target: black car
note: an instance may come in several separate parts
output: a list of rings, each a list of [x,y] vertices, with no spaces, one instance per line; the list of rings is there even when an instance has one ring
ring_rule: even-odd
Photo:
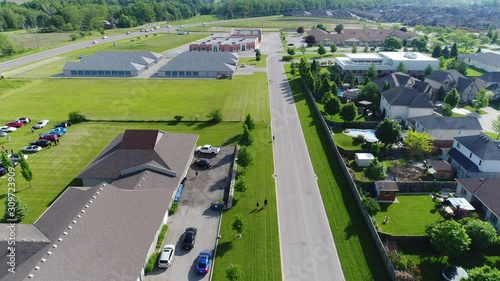
[[[20,163],[17,161],[13,161],[11,160],[12,165],[15,167]],[[5,170],[5,166],[1,161],[0,163],[0,168],[4,168]]]
[[[7,172],[4,168],[0,168],[0,176],[2,176],[6,174]]]
[[[73,124],[69,121],[64,121],[62,122],[61,122],[55,125],[54,128],[61,127],[66,128],[72,125]]]
[[[195,243],[197,232],[197,228],[193,227],[189,227],[187,228],[186,229],[184,235],[183,233],[182,248],[189,250],[193,248]]]
[[[201,167],[206,169],[211,167],[212,166],[211,162],[207,159],[197,159],[194,163],[195,166]]]
[[[49,140],[39,140],[29,143],[32,145],[36,145],[42,147],[46,147],[51,146],[51,141]]]

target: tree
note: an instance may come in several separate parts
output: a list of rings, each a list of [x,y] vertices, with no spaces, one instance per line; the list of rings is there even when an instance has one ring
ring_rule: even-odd
[[[340,112],[340,115],[342,119],[346,122],[351,122],[356,119],[358,110],[357,106],[353,103],[355,102],[350,102],[345,105],[342,108]]]
[[[330,51],[332,54],[336,52],[337,50],[337,48],[335,44],[332,44],[330,47]]]
[[[319,45],[317,52],[320,56],[324,56],[322,55],[326,54],[326,50],[324,46],[323,45]]]
[[[486,35],[487,37],[491,39],[493,36],[493,25],[490,24],[489,27],[488,31]]]
[[[460,100],[460,96],[456,88],[451,89],[446,95],[444,99],[444,102],[449,105],[451,109],[455,108],[458,104]]]
[[[261,57],[260,53],[256,53],[256,60],[258,63],[261,59]]]
[[[498,39],[498,35],[499,35],[498,31],[495,31],[493,34],[491,41],[492,43],[496,43],[496,42]]]
[[[364,53],[368,53],[369,52],[369,48],[368,44],[365,44],[365,46],[363,50]]]
[[[481,251],[486,249],[495,243],[497,239],[496,229],[490,223],[477,219],[467,219],[464,227],[467,233],[471,240],[471,246],[470,244],[471,249],[475,250],[479,250]]]
[[[241,268],[238,266],[234,264],[229,264],[229,266],[225,268],[226,278],[231,281],[237,281],[241,279],[242,277]]]
[[[315,44],[316,44],[317,41],[316,40],[315,36],[311,35],[308,35],[305,39],[304,41],[309,45],[307,46],[311,46]]]
[[[457,43],[454,43],[452,46],[450,53],[450,57],[455,58],[458,56],[458,50]]]
[[[496,269],[497,268],[492,268],[486,265],[482,266],[484,267],[476,267],[469,270],[468,271],[468,277],[464,279],[461,280],[463,281],[496,281],[500,280],[500,270]]]
[[[301,54],[305,54],[306,51],[306,47],[303,45],[302,44],[299,48],[299,51],[303,53]]]
[[[446,93],[442,85],[438,90],[436,94],[436,96],[437,100],[442,101],[444,101],[444,99],[446,95]]]
[[[370,197],[363,197],[362,200],[362,204],[364,208],[368,213],[370,216],[374,216],[379,212],[381,211],[380,205],[379,204],[374,198]]]
[[[446,59],[448,59],[450,56],[450,52],[447,46],[445,46],[441,52],[441,56],[442,56]]]
[[[304,28],[305,27],[301,26],[297,28],[297,33],[302,34],[304,33]]]
[[[223,116],[222,111],[221,109],[214,109],[208,113],[206,117],[209,118],[209,122],[218,123],[222,121],[223,120]]]
[[[415,131],[410,130],[407,132],[407,136],[404,141],[406,147],[407,147],[411,150],[415,150],[419,151],[423,153],[429,153],[432,151],[434,138],[426,132],[422,132],[422,133]]]
[[[288,54],[292,56],[295,55],[295,49],[293,48],[288,48],[287,51]]]
[[[384,47],[385,49],[390,51],[397,50],[402,48],[402,40],[397,38],[393,36],[388,36],[384,41]]]
[[[426,76],[433,73],[433,69],[431,65],[429,63],[425,69],[424,75]]]
[[[351,53],[354,53],[352,54],[357,53],[357,46],[355,45],[353,45],[351,51]]]
[[[237,214],[234,221],[233,220],[232,228],[238,232],[238,233],[242,233],[245,228],[246,224],[246,221],[243,215],[241,214]]]
[[[402,130],[401,126],[397,121],[387,118],[385,118],[377,127],[375,130],[375,135],[379,141],[387,145],[397,142],[401,137],[401,130]]]
[[[364,100],[372,102],[372,107],[377,108],[381,98],[379,89],[378,85],[373,82],[369,82],[364,86],[363,87],[358,95],[358,99],[361,100],[359,101]]]
[[[253,163],[253,158],[248,149],[246,146],[242,146],[238,154],[237,164],[245,168],[249,166]]]
[[[431,239],[431,243],[436,249],[436,250],[444,255],[451,256],[457,256],[466,250],[468,250],[471,240],[467,234],[463,226],[457,222],[453,220],[446,220],[448,221],[437,222],[427,226],[425,231],[429,235]]]
[[[425,51],[427,47],[428,39],[426,36],[420,36],[412,40],[411,45],[414,48],[420,52],[421,52]]]
[[[492,121],[492,125],[494,132],[495,132],[499,135],[497,135],[497,140],[500,139],[500,115],[498,115],[497,118]]]
[[[448,117],[452,116],[452,110],[453,108],[449,105],[445,103],[442,106],[441,111],[442,115]]]
[[[9,171],[9,168],[13,168],[14,167],[7,154],[5,151],[2,150],[0,151],[1,163],[3,163],[4,167],[7,172]]]
[[[338,97],[336,96],[334,96],[328,100],[327,101],[324,107],[325,112],[329,114],[330,115],[334,115],[340,112],[341,107],[341,103]]]
[[[483,88],[477,94],[475,99],[474,106],[477,111],[481,108],[487,107],[489,105],[489,101],[492,95],[492,93],[487,90]]]
[[[447,67],[449,69],[454,69],[458,71],[460,73],[465,76],[467,75],[467,66],[464,62],[456,60],[452,60],[448,62]]]
[[[365,74],[366,77],[368,77],[372,80],[375,80],[373,79],[377,78],[377,74],[378,74],[377,70],[373,62],[368,69]]]
[[[260,51],[260,49],[256,49],[255,54],[256,52],[256,56],[261,56],[262,55]]]
[[[253,143],[254,139],[247,125],[244,122],[243,127],[243,131],[242,135],[240,139],[240,144],[245,146],[249,146]]]
[[[1,55],[2,57],[7,56],[9,56],[14,53],[14,47],[12,43],[5,34],[1,33],[0,34],[0,49]]]
[[[318,25],[317,23],[316,28],[320,29],[324,31],[327,31],[326,27],[321,23],[319,24]]]
[[[243,176],[239,175],[237,179],[235,185],[235,190],[239,192],[244,192],[248,189],[248,185],[246,180]]]
[[[68,120],[72,123],[78,123],[82,122],[87,121],[87,118],[83,114],[78,111],[73,111],[68,114]]]
[[[387,169],[386,165],[382,162],[379,161],[375,158],[364,171],[365,176],[371,180],[376,181],[380,180],[384,180],[387,176]]]
[[[321,85],[319,89],[318,88],[319,93],[323,94],[330,91],[331,87],[331,85],[328,77],[326,75],[321,81]]]
[[[255,123],[254,119],[251,117],[250,113],[246,115],[245,119],[244,124],[246,124],[249,130],[252,131],[255,127],[256,126]]]
[[[326,91],[328,92],[325,92],[321,98],[320,103],[325,105],[326,107],[326,104],[329,100],[333,98],[334,96],[331,91]]]
[[[367,76],[366,75],[363,81],[363,85],[366,85],[371,82],[371,79]]]
[[[339,34],[342,33],[342,32],[344,28],[343,24],[340,24],[336,25],[334,30]]]
[[[433,50],[432,57],[435,58],[439,58],[441,55],[441,47],[440,45],[436,45]]]
[[[21,173],[24,179],[29,183],[30,187],[31,189],[32,187],[31,182],[33,179],[33,174],[31,169],[29,165],[24,157],[23,153],[19,152],[19,162],[21,169]]]
[[[6,197],[5,201],[4,222],[8,220],[10,221],[8,222],[15,222],[19,223],[27,216],[28,212],[28,206],[15,195],[14,196]]]
[[[400,62],[397,67],[396,69],[396,73],[397,72],[407,73],[407,70],[405,64],[402,62]]]

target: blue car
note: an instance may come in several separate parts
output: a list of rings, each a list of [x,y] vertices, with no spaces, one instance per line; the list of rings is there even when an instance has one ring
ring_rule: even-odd
[[[58,135],[56,136],[60,137],[62,136],[66,133],[59,130],[57,130],[53,129],[49,131],[48,134]]]
[[[58,131],[64,133],[68,132],[67,131],[67,129],[63,127],[56,127],[51,130],[52,131]]]
[[[199,274],[205,274],[209,272],[211,263],[212,255],[212,253],[208,251],[201,251],[198,257],[198,261],[196,267],[196,272]]]

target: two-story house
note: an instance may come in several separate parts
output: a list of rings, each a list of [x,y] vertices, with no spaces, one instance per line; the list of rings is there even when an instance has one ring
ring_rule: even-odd
[[[382,91],[387,83],[389,85],[389,89],[394,88],[399,86],[403,86],[409,88],[413,88],[420,93],[426,93],[430,98],[433,92],[433,88],[427,83],[409,75],[405,73],[400,72],[396,72],[373,80],[374,83],[378,85],[380,91]]]
[[[434,106],[430,101],[427,95],[428,94],[420,93],[413,88],[408,88],[403,86],[399,86],[381,93],[381,97],[380,110],[386,118],[396,119],[400,120],[419,116],[432,115],[434,112]]]
[[[453,145],[451,148],[443,148],[442,159],[449,162],[457,171],[456,176],[458,178],[500,178],[500,141],[494,140],[482,133],[481,134],[471,136],[455,137]]]
[[[467,103],[472,101],[481,88],[479,84],[475,80],[467,78],[456,70],[450,69],[451,70],[437,71],[424,77],[424,81],[428,83],[433,88],[433,92],[436,93],[441,87],[447,92],[456,87],[458,93],[460,94],[460,103]]]
[[[495,71],[497,72],[490,72],[476,78],[481,82],[484,83],[484,88],[489,91],[493,93],[493,95],[490,99],[495,100],[500,99],[500,71]]]

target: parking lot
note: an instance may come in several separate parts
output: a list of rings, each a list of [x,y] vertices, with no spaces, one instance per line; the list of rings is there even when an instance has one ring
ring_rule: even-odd
[[[215,246],[220,218],[220,211],[215,211],[210,209],[210,204],[214,201],[224,196],[224,189],[229,186],[229,171],[230,165],[234,157],[234,147],[221,147],[220,152],[215,156],[196,154],[193,161],[199,158],[205,158],[210,160],[213,166],[209,169],[204,169],[192,166],[188,172],[186,184],[177,209],[176,213],[169,217],[168,221],[169,229],[164,244],[174,244],[176,248],[171,268],[166,269],[161,269],[156,267],[152,274],[144,279],[148,281],[161,280],[209,280],[210,272],[206,275],[198,275],[195,271],[196,263],[198,254],[202,251],[213,251]],[[182,235],[187,227],[195,227],[198,229],[195,246],[192,250],[188,251],[181,248],[182,239]]]

